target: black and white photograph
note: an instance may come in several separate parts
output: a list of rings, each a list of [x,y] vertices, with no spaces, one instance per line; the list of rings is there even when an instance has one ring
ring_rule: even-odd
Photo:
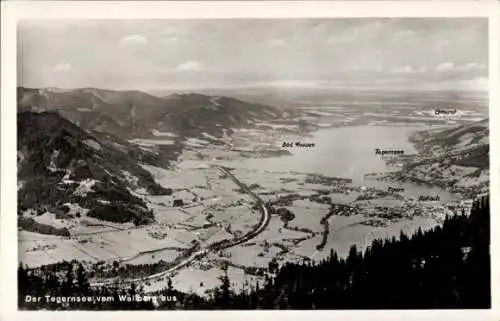
[[[482,17],[298,17],[294,18],[167,19],[23,19],[17,23],[16,111],[17,185],[17,262],[17,300],[17,310],[98,310],[352,310],[491,309],[493,303],[490,240],[490,196],[489,19]]]

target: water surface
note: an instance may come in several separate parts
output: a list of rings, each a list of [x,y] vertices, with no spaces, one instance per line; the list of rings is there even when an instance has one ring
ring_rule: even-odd
[[[413,132],[424,129],[420,127],[376,126],[365,125],[323,129],[314,133],[312,138],[306,138],[300,142],[316,144],[313,148],[305,148],[297,147],[287,148],[293,155],[267,158],[258,158],[230,161],[224,161],[225,164],[232,167],[276,171],[293,171],[305,173],[315,173],[328,176],[348,178],[353,179],[353,185],[360,186],[371,186],[386,189],[390,187],[404,187],[407,195],[418,197],[422,195],[434,195],[439,194],[442,202],[457,197],[441,188],[411,183],[385,182],[364,178],[364,174],[375,172],[389,172],[399,170],[387,165],[380,155],[375,155],[375,149],[388,150],[403,150],[405,155],[417,153],[413,145],[407,139]],[[283,141],[274,143],[278,146],[282,146]],[[295,144],[296,141],[286,141]]]

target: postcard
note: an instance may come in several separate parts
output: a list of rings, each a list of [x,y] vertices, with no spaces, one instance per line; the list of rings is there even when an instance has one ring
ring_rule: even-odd
[[[5,3],[2,41],[3,66],[2,81],[2,122],[2,266],[7,292],[2,290],[9,317],[21,318],[29,312],[66,311],[53,318],[80,317],[91,311],[107,312],[106,317],[132,310],[164,319],[174,310],[200,319],[209,311],[230,315],[262,318],[295,312],[306,317],[330,319],[403,318],[448,319],[494,320],[498,279],[498,238],[494,231],[499,225],[493,211],[498,190],[498,156],[489,144],[495,144],[493,122],[498,112],[498,40],[498,14],[493,3],[390,3],[340,3],[328,2],[109,3],[73,2],[46,3]],[[129,312],[124,318],[138,318]]]

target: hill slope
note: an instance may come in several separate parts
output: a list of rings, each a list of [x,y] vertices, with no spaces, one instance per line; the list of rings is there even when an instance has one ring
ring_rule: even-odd
[[[152,194],[167,194],[172,192],[156,184],[150,174],[138,165],[138,159],[147,156],[145,152],[115,138],[111,140],[104,135],[96,136],[91,135],[56,113],[50,112],[37,113],[29,112],[18,113],[18,210],[21,218],[43,213],[47,211],[63,217],[76,215],[72,208],[81,215],[86,212],[88,216],[115,222],[133,222],[137,224],[152,222],[155,218],[142,199],[133,195],[132,190],[141,189]]]
[[[438,129],[418,132],[411,138],[420,154],[416,157],[406,158],[405,170],[398,174],[400,179],[435,184],[448,188],[465,196],[471,196],[479,193],[486,193],[489,189],[489,119],[445,129]]]

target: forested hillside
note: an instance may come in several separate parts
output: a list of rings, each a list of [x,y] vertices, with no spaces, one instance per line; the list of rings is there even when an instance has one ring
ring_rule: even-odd
[[[96,136],[86,132],[57,113],[49,112],[38,113],[24,112],[17,115],[18,140],[17,144],[18,168],[18,211],[20,227],[27,230],[47,234],[68,235],[67,231],[54,231],[49,225],[37,224],[31,216],[49,211],[63,218],[70,219],[82,214],[83,209],[91,209],[86,215],[111,222],[133,222],[138,225],[154,221],[153,215],[143,200],[131,193],[130,189],[142,188],[153,195],[164,195],[172,192],[157,184],[149,173],[139,166],[138,162],[147,160],[148,153],[116,138],[113,140],[103,135]],[[78,214],[71,213],[73,207]],[[153,158],[149,162],[155,164]]]

